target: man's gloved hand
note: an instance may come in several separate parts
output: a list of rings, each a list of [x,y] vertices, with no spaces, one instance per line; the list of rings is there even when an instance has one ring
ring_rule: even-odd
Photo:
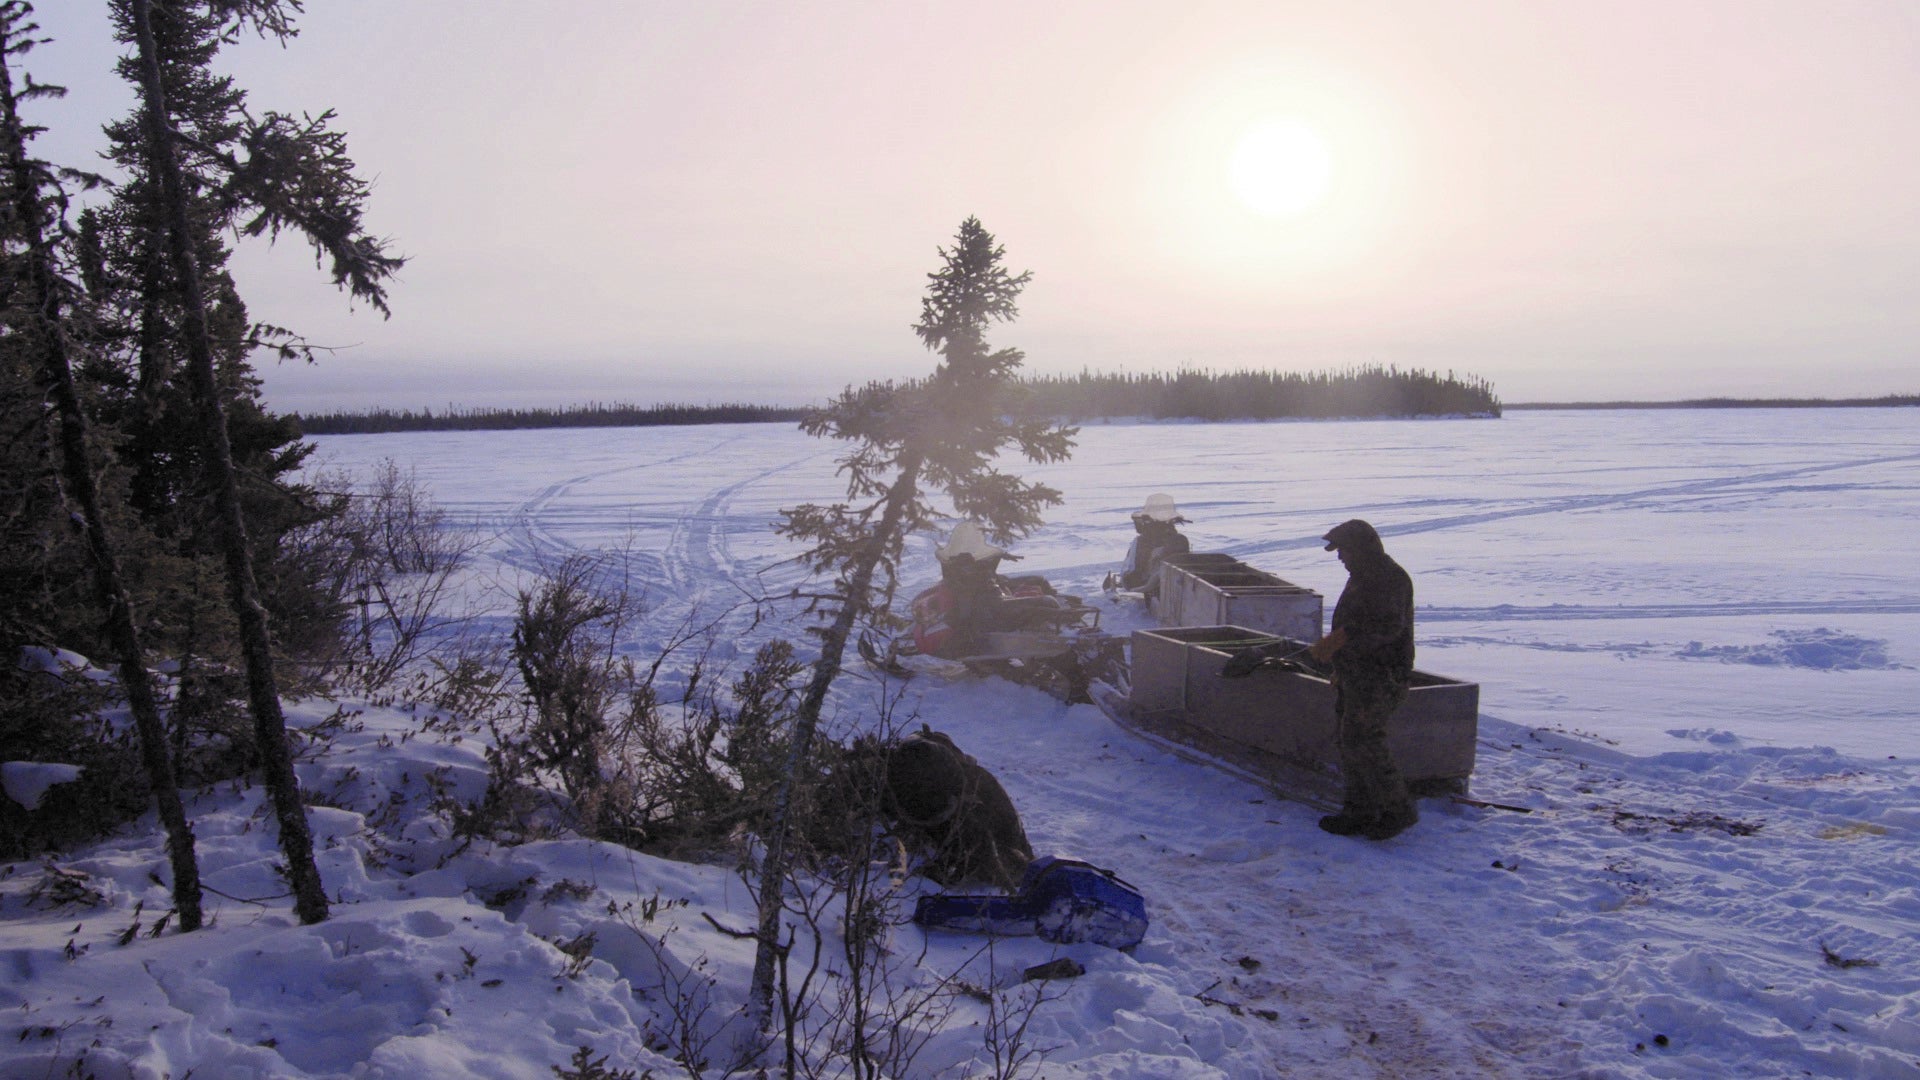
[[[1309,655],[1318,663],[1327,664],[1333,656],[1347,641],[1347,635],[1344,627],[1336,627],[1331,633],[1314,644],[1309,650]]]
[[[1250,649],[1235,654],[1228,660],[1222,671],[1223,677],[1234,678],[1245,677],[1265,664],[1267,658],[1259,649]]]

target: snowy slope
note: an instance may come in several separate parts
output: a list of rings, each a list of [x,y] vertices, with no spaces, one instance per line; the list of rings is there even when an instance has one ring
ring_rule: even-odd
[[[1018,973],[1056,951],[1030,939],[995,944],[897,927],[893,944],[919,986],[956,972],[1012,1002],[1043,987],[1028,1033],[1044,1077],[1920,1076],[1920,871],[1916,863],[1920,570],[1904,556],[1920,516],[1920,411],[1523,414],[1495,422],[1089,427],[1071,464],[1038,471],[1067,497],[1019,568],[1088,594],[1126,545],[1127,513],[1158,489],[1179,498],[1197,550],[1225,550],[1332,597],[1342,575],[1313,537],[1349,515],[1378,524],[1419,588],[1420,666],[1483,684],[1476,796],[1531,808],[1529,815],[1427,800],[1420,826],[1377,846],[1319,833],[1313,808],[1158,749],[1100,713],[991,679],[909,683],[899,711],[950,733],[1003,779],[1039,848],[1113,867],[1147,895],[1153,928],[1132,955],[1070,945],[1086,976],[1021,987]],[[360,704],[325,758],[303,765],[336,911],[326,925],[299,928],[282,901],[218,900],[218,925],[206,934],[147,936],[167,897],[151,877],[165,855],[150,827],[41,865],[0,870],[0,997],[21,1035],[0,1041],[0,1075],[127,1076],[549,1076],[581,1046],[664,1077],[689,1042],[724,1061],[751,952],[713,926],[747,927],[753,906],[735,875],[575,840],[457,853],[426,812],[428,771],[457,791],[477,791],[482,761],[473,739],[419,732],[421,716]],[[571,551],[617,552],[654,603],[631,648],[646,656],[695,613],[720,619],[744,593],[777,594],[796,582],[787,547],[766,528],[780,506],[835,497],[831,447],[778,427],[331,438],[322,447],[338,463],[411,462],[443,503],[493,537],[477,580],[508,582]],[[210,885],[232,898],[280,893],[260,792],[221,787],[192,807]],[[979,1002],[963,998],[929,1036],[911,1075],[986,1075]],[[884,686],[864,675],[841,686],[831,718],[839,731],[869,723]],[[76,872],[100,903],[54,905],[55,877]],[[779,622],[721,640],[742,660]],[[592,958],[578,963],[556,947],[592,931]],[[933,577],[929,540],[916,549],[909,580]],[[1146,625],[1142,611],[1108,607],[1110,628]],[[690,1039],[671,1034],[710,983]],[[321,723],[331,705],[303,703],[298,723]]]

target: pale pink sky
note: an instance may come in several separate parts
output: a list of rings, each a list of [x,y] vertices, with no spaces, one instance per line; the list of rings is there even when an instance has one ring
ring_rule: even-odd
[[[1508,401],[1915,393],[1920,380],[1920,4],[1889,2],[1406,3],[1244,2],[689,3],[654,0],[314,0],[289,48],[248,43],[226,57],[255,109],[337,110],[355,158],[376,186],[369,220],[413,260],[392,288],[393,319],[347,310],[298,243],[242,252],[235,266],[254,316],[349,348],[308,369],[262,365],[272,403],[290,409],[636,401],[815,401],[851,382],[922,374],[932,366],[910,331],[926,276],[963,217],[977,214],[1032,279],[1017,322],[995,333],[1040,372],[1256,366],[1308,370],[1376,362],[1480,374]],[[32,54],[26,69],[74,92],[37,116],[54,127],[40,151],[87,165],[127,95],[112,76],[103,0],[41,0],[39,20],[57,40]],[[1327,195],[1297,217],[1266,219],[1233,196],[1226,166],[1242,133],[1280,118],[1316,131],[1333,163]]]

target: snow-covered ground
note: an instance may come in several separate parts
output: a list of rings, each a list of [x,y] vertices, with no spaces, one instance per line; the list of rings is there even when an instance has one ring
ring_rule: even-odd
[[[1045,988],[1026,1033],[1042,1077],[1511,1077],[1920,1076],[1920,722],[1920,410],[1518,412],[1498,421],[1088,426],[1071,463],[1023,470],[1066,496],[1017,566],[1089,597],[1132,535],[1127,515],[1157,490],[1178,498],[1196,550],[1225,551],[1333,598],[1344,575],[1316,537],[1348,516],[1372,520],[1417,583],[1419,667],[1482,685],[1475,796],[1533,809],[1529,815],[1427,799],[1419,826],[1382,845],[1321,834],[1315,810],[1142,741],[1098,711],[995,680],[909,683],[902,711],[949,733],[1004,781],[1037,848],[1111,866],[1146,894],[1153,927],[1132,954],[1018,939],[994,944],[896,927],[892,943],[922,984],[957,971],[1004,1003]],[[616,1065],[674,1076],[674,1020],[710,979],[709,1007],[689,1028],[719,1063],[752,956],[711,924],[748,926],[752,905],[735,875],[572,839],[456,854],[424,811],[427,771],[472,794],[483,777],[479,747],[417,732],[418,715],[362,703],[325,758],[303,765],[335,912],[325,925],[298,927],[284,902],[240,902],[282,892],[259,791],[224,787],[198,795],[192,809],[219,922],[205,934],[148,936],[166,902],[161,841],[146,827],[54,861],[0,869],[0,1002],[20,1031],[0,1041],[0,1076],[64,1076],[76,1061],[98,1077],[551,1076],[584,1044]],[[768,528],[780,507],[839,498],[831,445],[778,426],[325,437],[321,454],[350,469],[390,457],[415,470],[442,505],[489,537],[479,574],[504,585],[575,552],[609,555],[645,586],[652,606],[627,647],[648,657],[689,622],[722,618],[716,655],[742,662],[765,636],[800,636],[779,617],[751,629],[733,604],[798,584],[789,547]],[[919,1054],[911,1076],[991,1075],[980,1001],[962,997]],[[844,681],[833,704],[837,731],[870,722],[882,685],[865,676]],[[1020,971],[1061,951],[1085,964],[1079,979],[1021,986]],[[929,537],[910,555],[909,582],[935,577]],[[1122,605],[1105,611],[1109,629],[1149,625],[1144,612]],[[557,947],[591,930],[593,960],[575,963]],[[306,702],[296,722],[319,723],[333,706]],[[59,889],[99,903],[54,903]]]

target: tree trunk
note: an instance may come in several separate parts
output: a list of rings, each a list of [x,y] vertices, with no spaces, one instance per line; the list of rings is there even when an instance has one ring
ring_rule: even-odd
[[[858,617],[867,609],[873,575],[915,492],[922,458],[918,453],[909,453],[901,462],[901,474],[889,490],[880,524],[872,537],[872,546],[854,567],[842,608],[823,635],[821,650],[806,691],[796,711],[788,767],[776,794],[773,821],[761,865],[756,957],[748,1006],[755,1031],[765,1036],[772,1020],[772,996],[787,864],[793,791],[804,769],[828,690],[841,668],[844,651]]]
[[[202,892],[196,861],[194,836],[186,816],[168,752],[165,727],[144,658],[131,603],[103,515],[97,485],[87,453],[87,425],[72,375],[72,367],[62,330],[61,308],[52,254],[47,241],[40,189],[29,169],[10,71],[0,50],[0,107],[4,107],[5,150],[13,155],[12,198],[27,250],[28,273],[37,303],[38,352],[57,412],[63,472],[67,489],[79,506],[93,571],[96,596],[105,611],[123,690],[136,723],[143,761],[167,843],[173,878],[172,891],[180,932],[196,931],[203,925]]]
[[[259,601],[236,472],[218,384],[203,291],[191,239],[186,196],[166,107],[166,93],[151,24],[151,0],[131,0],[130,5],[141,60],[142,84],[152,169],[167,220],[168,254],[182,293],[189,374],[199,413],[215,490],[217,529],[227,571],[229,599],[238,623],[256,740],[279,828],[280,841],[300,921],[309,924],[325,920],[329,907],[312,852],[312,840],[292,763],[272,662],[271,640],[266,612]]]

